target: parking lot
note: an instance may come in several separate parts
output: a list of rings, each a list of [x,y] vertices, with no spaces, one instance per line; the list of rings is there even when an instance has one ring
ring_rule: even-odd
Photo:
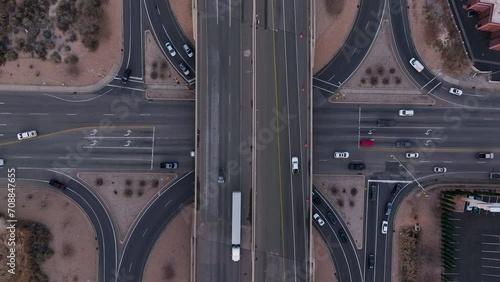
[[[473,210],[454,214],[454,220],[455,230],[453,236],[457,243],[455,250],[456,268],[447,272],[452,281],[482,281],[487,282],[500,281],[500,214],[490,212],[482,210],[472,209]],[[486,196],[481,199],[486,202],[500,202],[500,198]]]

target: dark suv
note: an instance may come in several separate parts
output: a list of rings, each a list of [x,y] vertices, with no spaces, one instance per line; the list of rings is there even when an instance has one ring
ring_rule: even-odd
[[[53,179],[49,181],[49,184],[61,190],[65,190],[66,188],[66,184],[64,184],[54,179]]]
[[[124,82],[124,84],[128,82],[126,81],[128,81],[131,74],[131,69],[126,69],[123,74],[121,80],[123,84]]]
[[[377,126],[382,127],[393,126],[395,124],[394,120],[390,119],[378,119],[377,122]]]
[[[397,194],[404,186],[404,184],[402,183],[396,183],[396,184],[392,191],[392,194]]]
[[[320,197],[313,192],[312,195],[312,200],[315,205],[319,205],[321,204],[321,200]]]
[[[329,220],[332,224],[336,224],[337,222],[335,215],[331,212],[327,212],[327,214],[326,214]]]
[[[364,163],[350,163],[348,167],[349,170],[364,170],[366,167]]]
[[[160,165],[161,168],[172,169],[177,169],[178,167],[178,163],[176,162],[162,162]]]
[[[347,235],[345,231],[342,229],[340,229],[339,232],[339,236],[341,241],[345,243],[349,242],[348,241]]]
[[[370,254],[368,258],[368,265],[369,269],[373,269],[374,268],[375,258],[373,254]]]
[[[396,143],[396,147],[401,148],[408,148],[412,146],[412,143],[409,141],[397,141]]]

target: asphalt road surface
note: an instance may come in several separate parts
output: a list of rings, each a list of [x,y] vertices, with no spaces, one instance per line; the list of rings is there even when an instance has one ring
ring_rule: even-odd
[[[256,15],[258,23],[255,33],[256,48],[255,53],[256,66],[255,113],[256,118],[255,131],[255,164],[256,172],[255,187],[256,191],[255,210],[255,281],[283,280],[306,281],[309,274],[307,261],[309,246],[309,210],[305,199],[308,197],[308,159],[306,143],[308,142],[307,109],[307,97],[300,88],[307,87],[308,42],[307,38],[309,6],[303,1],[267,1],[256,3]],[[299,172],[292,174],[291,157],[299,158]]]
[[[251,47],[252,1],[223,1],[215,2],[199,1],[198,6],[198,35],[200,39],[198,46],[198,65],[197,94],[198,112],[197,127],[199,131],[197,138],[197,146],[198,154],[196,167],[199,211],[196,217],[195,268],[196,281],[250,281],[252,276],[250,243],[251,225],[251,192],[252,178],[251,160],[252,82]],[[231,245],[232,195],[234,191],[242,191],[242,216],[241,257],[239,262],[233,262],[231,256]],[[224,177],[224,183],[218,183],[219,173]]]

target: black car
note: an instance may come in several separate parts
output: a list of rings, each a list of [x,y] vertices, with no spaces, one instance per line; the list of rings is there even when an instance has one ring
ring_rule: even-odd
[[[318,205],[321,204],[321,200],[320,197],[313,192],[312,196],[312,200],[314,204]]]
[[[412,146],[412,143],[409,141],[397,141],[396,143],[396,147],[401,148],[408,148]]]
[[[377,122],[377,126],[381,127],[392,126],[395,124],[395,121],[391,119],[378,119]]]
[[[53,179],[49,181],[49,184],[61,190],[65,190],[66,188],[66,184],[64,184],[54,179]]]
[[[172,169],[177,169],[178,167],[178,163],[176,162],[162,162],[160,165],[161,168]]]
[[[127,83],[127,81],[128,81],[131,74],[131,69],[126,69],[123,74],[121,80],[123,84]]]
[[[339,236],[341,241],[345,243],[349,242],[348,241],[347,235],[345,231],[342,229],[340,229],[339,232]]]
[[[367,261],[369,269],[373,269],[374,268],[375,258],[373,254],[370,254],[368,257],[368,263]]]
[[[366,167],[364,163],[350,163],[348,167],[349,170],[364,170]]]
[[[396,184],[392,191],[392,194],[396,194],[404,187],[403,183],[396,183]]]
[[[331,212],[327,212],[327,217],[332,224],[336,224],[337,222],[335,215]]]
[[[377,184],[372,184],[370,187],[369,191],[369,195],[370,201],[375,201],[377,197]]]

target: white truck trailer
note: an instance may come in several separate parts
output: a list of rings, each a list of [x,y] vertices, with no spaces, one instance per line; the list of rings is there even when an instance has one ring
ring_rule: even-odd
[[[233,192],[232,197],[232,254],[232,260],[236,262],[240,260],[240,255],[241,223],[241,192]]]

